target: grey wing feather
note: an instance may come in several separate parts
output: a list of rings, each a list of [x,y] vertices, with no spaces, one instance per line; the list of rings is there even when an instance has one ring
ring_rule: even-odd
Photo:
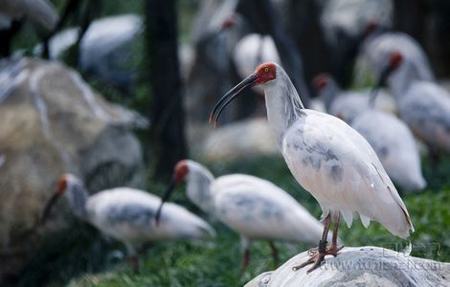
[[[120,205],[112,206],[109,211],[107,215],[106,220],[112,225],[121,224],[125,223],[137,227],[148,226],[150,221],[154,218],[156,211],[152,208],[147,206],[136,204],[132,205],[129,204],[125,205]]]

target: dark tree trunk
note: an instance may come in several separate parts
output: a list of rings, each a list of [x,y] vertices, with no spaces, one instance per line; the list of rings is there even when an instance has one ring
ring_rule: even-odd
[[[430,53],[431,63],[438,77],[443,77],[448,78],[450,74],[450,1],[446,0],[431,0],[430,3],[430,13],[428,18],[426,46],[428,52]]]
[[[178,160],[185,158],[187,154],[187,150],[184,132],[184,117],[181,92],[181,81],[179,71],[179,64],[177,48],[177,24],[176,5],[175,0],[146,0],[145,14],[146,16],[147,40],[149,67],[149,84],[151,85],[152,97],[150,110],[152,147],[154,152],[155,166],[155,176],[159,178],[166,178],[172,173],[173,167]]]
[[[394,30],[405,32],[407,33],[416,39],[423,45],[424,43],[425,26],[427,11],[427,6],[424,0],[394,0]]]
[[[314,94],[311,84],[312,80],[318,73],[331,72],[333,59],[325,40],[320,24],[320,16],[321,10],[317,0],[304,0],[300,1],[296,0],[288,0],[287,3],[286,13],[287,17],[287,26],[288,32],[293,38],[302,56],[305,81],[310,91]]]
[[[11,47],[13,39],[16,34],[21,28],[22,24],[22,20],[15,20],[11,22],[11,27],[4,29],[0,29],[0,58],[5,57],[9,57],[11,53]]]
[[[306,107],[309,106],[310,99],[308,90],[304,80],[301,56],[293,40],[286,32],[282,19],[273,6],[271,0],[241,0],[237,8],[237,11],[244,16],[257,33],[271,35],[274,41],[280,56],[283,66],[290,77],[294,85],[298,91]]]

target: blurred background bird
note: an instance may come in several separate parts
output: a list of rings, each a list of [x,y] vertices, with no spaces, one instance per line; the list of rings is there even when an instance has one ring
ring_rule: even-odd
[[[248,267],[250,259],[250,246],[253,240],[266,240],[269,244],[275,264],[279,261],[277,249],[273,241],[280,240],[294,242],[303,242],[309,244],[315,243],[321,237],[322,224],[317,220],[302,206],[286,192],[269,181],[245,174],[236,174],[226,175],[215,178],[207,168],[192,160],[182,160],[174,167],[173,180],[163,199],[167,200],[173,191],[176,184],[186,180],[186,195],[190,200],[206,213],[219,220],[241,236],[241,246],[243,250],[242,271]],[[160,213],[166,208],[163,200],[159,209]]]
[[[104,235],[109,236],[125,244],[129,258],[134,270],[138,271],[138,250],[146,243],[182,239],[203,239],[215,237],[214,229],[200,218],[182,207],[169,202],[161,215],[157,225],[154,219],[157,209],[161,202],[160,198],[147,192],[135,189],[123,187],[99,192],[93,195],[89,196],[81,180],[72,174],[64,174],[59,181],[57,190],[49,200],[43,212],[42,220],[44,224],[50,214],[52,208],[59,197],[65,195],[75,216],[99,229]]]

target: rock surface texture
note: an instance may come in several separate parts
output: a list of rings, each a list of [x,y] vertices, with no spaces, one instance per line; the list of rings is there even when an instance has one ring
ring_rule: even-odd
[[[312,287],[319,286],[323,287],[328,286],[381,286],[385,287],[398,286],[450,286],[450,263],[445,263],[409,256],[387,249],[375,247],[344,248],[336,258],[331,257],[327,257],[325,263],[319,268],[308,274],[306,273],[308,267],[295,271],[292,270],[293,267],[304,262],[308,259],[308,252],[304,252],[295,256],[274,271],[261,274],[246,284],[245,287],[290,287],[307,286]]]
[[[91,192],[106,188],[123,185],[140,186],[142,182],[142,156],[140,144],[131,131],[134,127],[146,125],[146,121],[135,113],[116,105],[108,103],[88,86],[77,73],[58,63],[51,63],[33,59],[25,58],[0,62],[0,262],[9,262],[0,264],[0,281],[7,274],[13,274],[19,270],[36,249],[39,241],[50,230],[54,231],[67,225],[63,215],[68,213],[66,208],[59,208],[47,226],[30,233],[39,216],[45,203],[55,190],[55,185],[60,175],[66,172],[72,172],[83,178]],[[62,200],[61,207],[67,206]]]

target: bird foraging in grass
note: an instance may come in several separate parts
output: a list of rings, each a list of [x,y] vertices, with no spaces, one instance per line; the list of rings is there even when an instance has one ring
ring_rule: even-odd
[[[174,167],[173,181],[163,198],[159,211],[161,211],[165,200],[169,198],[176,184],[186,181],[187,185],[186,192],[189,199],[205,212],[216,218],[233,230],[240,234],[242,246],[244,253],[242,263],[242,271],[247,268],[250,258],[250,243],[255,240],[265,240],[269,242],[275,264],[278,260],[278,252],[273,242],[275,240],[280,240],[312,244],[320,239],[323,225],[316,219],[302,206],[286,192],[269,181],[253,176],[242,174],[234,174],[226,175],[215,178],[207,168],[192,160],[182,160]],[[160,213],[156,214],[157,221]]]
[[[393,234],[406,239],[414,229],[408,212],[395,187],[369,143],[356,131],[340,119],[330,115],[305,108],[298,94],[286,73],[279,65],[270,62],[258,66],[255,71],[223,96],[214,107],[209,120],[215,124],[224,108],[244,90],[256,85],[261,85],[264,89],[268,119],[278,143],[281,152],[290,170],[301,186],[315,197],[323,210],[324,230],[317,250],[313,251],[309,260],[299,265],[296,269],[313,264],[308,273],[320,266],[326,255],[337,256],[340,249],[336,240],[332,240],[331,246],[327,247],[327,236],[330,225],[334,223],[335,227],[333,231],[337,233],[341,216],[350,227],[355,214],[359,215],[364,226],[368,226],[371,220],[378,221]]]
[[[102,191],[90,196],[81,180],[74,175],[66,174],[59,180],[57,189],[46,205],[41,219],[42,224],[47,220],[54,205],[63,194],[67,197],[71,209],[78,218],[91,224],[104,234],[124,243],[127,249],[130,262],[136,272],[138,268],[138,261],[136,249],[146,243],[169,240],[182,239],[202,239],[214,236],[215,232],[205,221],[178,205],[169,203],[162,214],[158,226],[155,222],[154,218],[161,199],[154,195],[140,190],[123,187]]]

